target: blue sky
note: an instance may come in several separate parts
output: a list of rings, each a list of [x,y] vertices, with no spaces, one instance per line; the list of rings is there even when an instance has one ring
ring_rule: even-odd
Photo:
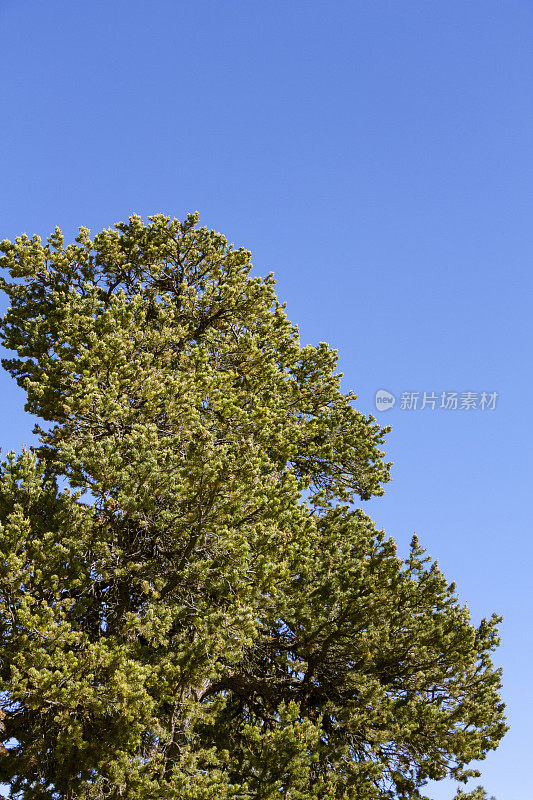
[[[403,553],[414,530],[478,618],[495,610],[504,615],[503,643],[495,658],[504,668],[504,691],[512,731],[482,765],[484,786],[500,800],[532,800],[533,778],[529,768],[533,709],[530,666],[533,655],[529,490],[533,386],[530,363],[533,166],[533,4],[514,0],[288,2],[247,0],[42,2],[0,0],[0,98],[0,238],[37,233],[44,237],[58,224],[70,239],[80,224],[97,231],[136,212],[145,215],[161,212],[182,218],[188,211],[200,210],[201,222],[251,250],[257,275],[273,270],[290,318],[300,325],[303,343],[326,341],[339,350],[344,389],[358,393],[358,406],[394,428],[386,445],[394,476],[384,497],[366,504],[365,510],[396,539]],[[23,393],[3,373],[0,391],[2,452],[31,441],[32,420],[23,412]],[[495,409],[401,409],[401,392],[468,392],[498,392]],[[374,398],[379,388],[396,394],[395,408],[376,412]],[[434,788],[434,800],[452,797],[450,786]]]

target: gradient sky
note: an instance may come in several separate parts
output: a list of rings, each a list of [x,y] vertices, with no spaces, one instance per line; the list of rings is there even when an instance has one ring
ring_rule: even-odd
[[[80,224],[97,231],[135,213],[179,216],[198,209],[203,223],[251,250],[257,275],[273,270],[290,319],[300,325],[303,343],[326,341],[339,350],[344,389],[358,393],[358,407],[393,427],[386,450],[395,467],[385,497],[366,504],[364,509],[395,538],[403,555],[414,530],[457,588],[476,621],[495,610],[504,616],[502,645],[494,659],[504,667],[504,692],[511,728],[498,751],[481,764],[485,788],[499,800],[531,800],[533,613],[530,572],[533,554],[528,497],[531,481],[531,283],[533,172],[533,5],[525,0],[353,0],[349,2],[226,0],[112,0],[87,2],[0,0],[0,239],[26,232],[46,237],[57,224],[71,240]],[[33,440],[22,393],[6,373],[1,374],[2,452]],[[401,392],[498,392],[495,409],[401,409]],[[395,393],[398,403],[385,413],[374,408],[378,388]],[[440,785],[431,791],[435,800],[452,798],[452,787]]]

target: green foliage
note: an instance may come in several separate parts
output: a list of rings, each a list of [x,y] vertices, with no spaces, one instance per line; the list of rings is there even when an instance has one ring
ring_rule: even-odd
[[[476,789],[471,792],[465,792],[459,788],[454,800],[496,800],[495,797],[488,798],[486,791],[481,787],[479,785]]]
[[[230,247],[222,235],[198,227],[196,214],[181,223],[158,214],[146,226],[138,216],[94,236],[82,228],[74,244],[66,246],[58,228],[46,245],[24,236],[0,246],[1,264],[11,277],[0,282],[11,301],[2,326],[3,342],[18,356],[2,362],[27,393],[27,409],[42,419],[39,447],[8,456],[0,475],[0,690],[4,747],[0,752],[0,778],[20,800],[208,800],[374,800],[420,798],[426,780],[477,775],[466,766],[496,747],[505,731],[499,671],[493,669],[489,654],[498,645],[496,616],[474,627],[454,590],[414,539],[406,560],[352,502],[381,494],[390,472],[380,449],[386,430],[353,408],[354,395],[340,392],[336,353],[325,344],[303,347],[275,296],[273,277],[251,278],[250,253]]]

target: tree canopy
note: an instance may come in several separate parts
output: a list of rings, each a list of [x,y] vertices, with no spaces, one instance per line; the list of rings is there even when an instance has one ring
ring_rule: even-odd
[[[412,800],[422,797],[426,780],[477,775],[467,765],[497,746],[505,731],[499,672],[489,657],[498,643],[497,615],[474,626],[451,585],[414,538],[406,559],[355,503],[382,494],[390,469],[381,449],[387,431],[354,407],[355,395],[341,392],[336,352],[324,344],[303,347],[275,294],[273,276],[252,277],[249,251],[233,248],[222,235],[198,226],[197,214],[182,222],[159,214],[144,221],[136,215],[92,237],[85,227],[68,247],[59,229],[45,242],[25,236],[1,244],[2,287],[11,301],[1,327],[3,344],[17,355],[2,363],[27,393],[26,409],[38,417],[39,446],[8,455],[0,474],[0,684],[2,739],[0,778],[20,800],[314,800]]]

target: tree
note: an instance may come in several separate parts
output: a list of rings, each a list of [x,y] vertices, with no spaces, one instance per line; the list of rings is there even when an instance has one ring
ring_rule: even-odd
[[[231,247],[222,235],[197,226],[196,214],[182,222],[157,214],[145,225],[137,215],[91,238],[87,228],[67,247],[58,228],[44,246],[38,237],[3,241],[1,264],[9,274],[1,283],[11,302],[2,325],[3,343],[17,354],[2,364],[28,393],[26,409],[40,418],[38,447],[7,456],[0,475],[0,678],[5,746],[0,755],[0,778],[20,800],[113,799],[174,800],[306,800],[418,798],[427,778],[468,778],[467,764],[497,746],[506,729],[500,697],[500,673],[491,666],[490,653],[498,644],[496,615],[474,627],[450,585],[414,539],[406,560],[353,502],[381,494],[390,470],[380,449],[386,430],[353,407],[354,395],[341,393],[335,352],[325,344],[303,347],[274,294],[274,277],[252,278],[249,252]]]

